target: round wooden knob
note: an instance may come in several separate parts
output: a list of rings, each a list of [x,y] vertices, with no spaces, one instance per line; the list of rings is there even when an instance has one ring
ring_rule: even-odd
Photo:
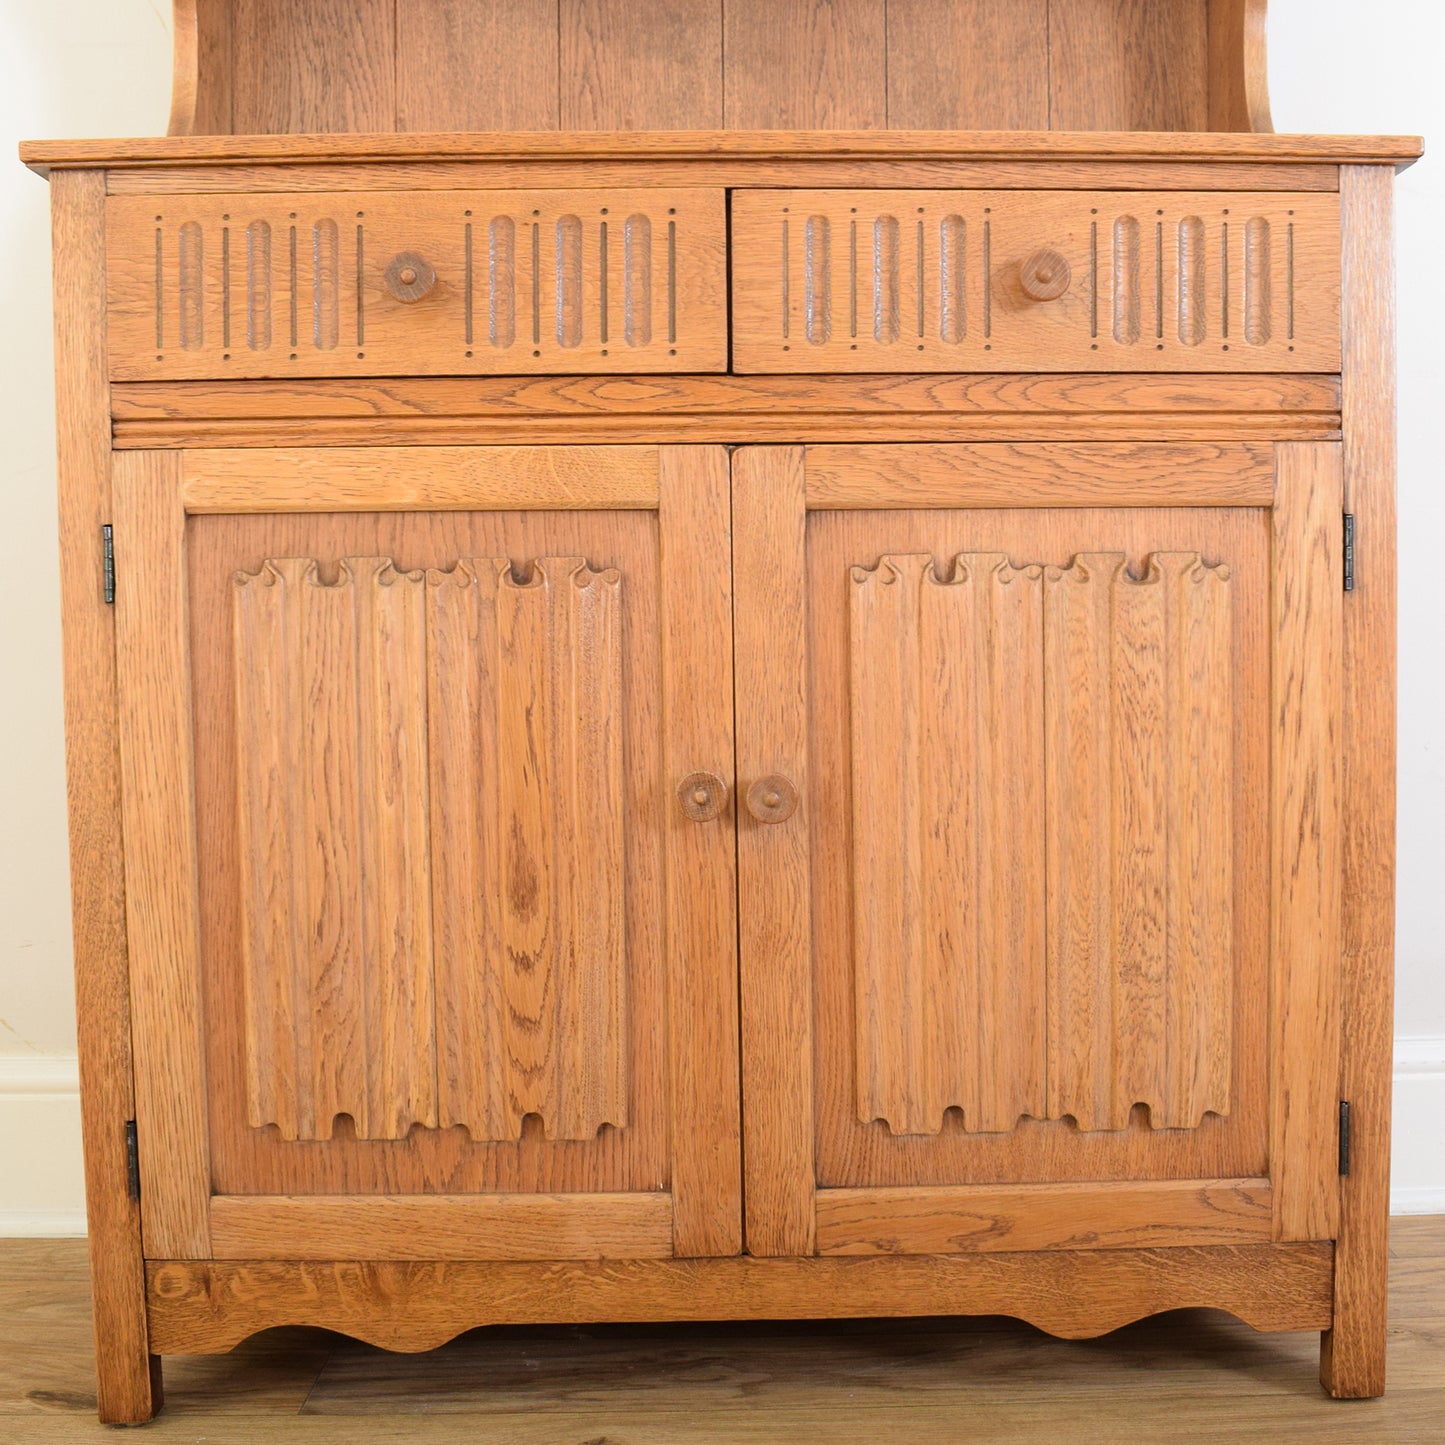
[[[689,819],[696,822],[712,821],[723,813],[727,805],[728,789],[723,779],[711,772],[697,771],[686,776],[679,785],[678,797],[682,812]]]
[[[775,824],[783,822],[792,816],[797,807],[799,798],[796,786],[784,776],[772,774],[758,779],[750,787],[747,794],[747,806],[753,817],[762,823]]]
[[[403,252],[394,257],[387,267],[384,276],[386,287],[397,300],[406,303],[418,302],[433,289],[436,283],[435,269],[420,255],[410,252]]]
[[[1054,250],[1045,248],[1035,251],[1020,264],[1020,284],[1025,294],[1033,300],[1043,302],[1057,299],[1067,292],[1071,283],[1071,268],[1066,258]]]

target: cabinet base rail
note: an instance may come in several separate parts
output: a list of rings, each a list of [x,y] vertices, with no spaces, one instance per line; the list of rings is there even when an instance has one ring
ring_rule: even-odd
[[[544,1263],[151,1261],[146,1267],[150,1349],[158,1354],[225,1352],[259,1330],[288,1324],[324,1327],[390,1350],[413,1352],[434,1348],[466,1330],[484,1325],[999,1314],[1020,1318],[1057,1337],[1097,1337],[1147,1315],[1191,1306],[1223,1309],[1263,1332],[1327,1330],[1332,1320],[1333,1246],[1329,1242],[943,1256],[642,1260]]]

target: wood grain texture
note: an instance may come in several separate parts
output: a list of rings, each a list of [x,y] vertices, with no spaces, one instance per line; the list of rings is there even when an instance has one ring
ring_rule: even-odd
[[[380,1445],[423,1430],[432,1445],[470,1445],[489,1434],[519,1445],[545,1445],[602,1431],[640,1445],[775,1445],[804,1436],[831,1439],[905,1432],[928,1445],[956,1440],[960,1416],[976,1406],[980,1382],[988,1382],[989,1429],[1020,1441],[1118,1435],[1150,1440],[1192,1435],[1305,1434],[1322,1445],[1359,1445],[1361,1430],[1386,1438],[1430,1438],[1440,1411],[1442,1343],[1436,1304],[1445,1266],[1445,1218],[1419,1215],[1392,1220],[1391,1389],[1377,1406],[1347,1409],[1306,1385],[1318,1342],[1308,1334],[1264,1335],[1216,1312],[1188,1310],[1130,1325],[1101,1344],[1055,1341],[1025,1324],[994,1317],[628,1325],[589,1328],[501,1327],[463,1337],[431,1354],[395,1354],[305,1328],[263,1333],[228,1353],[167,1360],[168,1395],[191,1433],[223,1434],[231,1445],[262,1445],[282,1435],[321,1440],[341,1428],[355,1445]],[[84,1433],[92,1383],[83,1240],[0,1240],[0,1415],[36,1445],[58,1445]]]
[[[1229,568],[1206,563],[1198,552],[1156,552],[1144,560],[1136,581],[1123,553],[1083,553],[1068,567],[1045,568],[1043,622],[1044,795],[1047,801],[1048,1117],[1072,1116],[1081,1130],[1127,1128],[1136,1105],[1145,1104],[1155,1129],[1195,1129],[1207,1114],[1228,1115],[1235,1104],[1230,1074],[1234,1015],[1232,807],[1235,650]]]
[[[1265,133],[1272,132],[1267,67],[1267,0],[1208,0],[1208,118],[1210,130]]]
[[[1010,369],[1014,370],[1326,371],[1339,364],[1338,201],[1316,194],[1038,192],[911,190],[758,190],[736,192],[732,202],[734,366],[744,372]],[[1059,256],[1072,282],[1055,300],[1028,295],[1024,273],[1042,248]],[[810,276],[831,276],[825,295],[810,290]]]
[[[879,1187],[1261,1177],[1268,1174],[1269,1059],[1268,1055],[1269,937],[1268,807],[1269,753],[1269,513],[1261,508],[1020,508],[937,510],[811,511],[807,548],[810,828],[817,1179],[821,1187]],[[1152,1128],[1144,1110],[1133,1111],[1118,1130],[1085,1133],[1068,1120],[1026,1118],[1002,1132],[971,1133],[965,1116],[951,1110],[932,1134],[899,1135],[857,1116],[857,1010],[863,1004],[855,978],[856,860],[870,840],[854,836],[854,766],[881,776],[894,753],[855,762],[850,725],[850,617],[845,588],[852,567],[874,568],[885,557],[928,556],[943,575],[960,552],[1004,554],[1015,568],[1111,551],[1127,554],[1132,576],[1146,576],[1151,555],[1201,554],[1208,568],[1227,567],[1232,640],[1225,689],[1232,703],[1226,742],[1232,761],[1224,800],[1209,798],[1204,815],[1229,818],[1226,836],[1208,842],[1230,860],[1227,951],[1209,977],[1228,997],[1229,1115],[1207,1113],[1190,1128]],[[1128,1001],[1163,982],[1150,965],[1164,904],[1157,896],[1138,909],[1119,907],[1117,940],[1111,904],[1106,947],[1131,963],[1094,1005],[1125,1018],[1116,1058],[1122,1082],[1133,1085],[1132,1060],[1159,1060],[1158,1039],[1177,1028],[1179,1063],[1193,1065],[1186,1034],[1209,1026],[1198,1017],[1127,1016]],[[1165,697],[1134,685],[1125,671],[1108,705],[1136,718],[1139,738],[1155,737]],[[1189,861],[1183,841],[1201,836],[1192,823],[1180,827],[1179,849],[1124,850],[1119,859],[1121,900],[1135,887],[1130,868]],[[1089,848],[1110,867],[1114,819],[1091,814]],[[1195,938],[1182,917],[1168,946],[1186,963]],[[985,793],[962,824],[982,838],[987,806]],[[1162,815],[1147,811],[1120,821],[1121,838]],[[1170,779],[1157,751],[1143,774],[1162,787]],[[1171,1077],[1167,1088],[1180,1099],[1191,1096],[1191,1080]],[[1177,812],[1196,785],[1185,777],[1169,811]],[[1178,976],[1179,1003],[1190,999],[1194,985]],[[952,926],[968,897],[939,918]],[[958,723],[960,761],[967,759],[967,735]],[[967,656],[962,643],[951,650],[960,671]],[[1045,790],[1045,814],[1062,815]],[[1009,708],[1009,726],[1023,729],[1016,708]],[[1219,1061],[1217,1044],[1198,1057]],[[878,843],[885,858],[900,851]],[[1127,583],[1146,594],[1150,584]]]
[[[140,1208],[127,1194],[125,1125],[135,1114],[124,891],[114,612],[104,604],[99,545],[100,528],[111,519],[110,461],[104,406],[104,337],[100,293],[103,246],[104,178],[96,172],[59,175],[52,184],[61,599],[63,624],[66,775],[81,1107],[100,1417],[111,1424],[148,1420],[162,1402],[159,1361],[148,1354]]]
[[[210,420],[382,420],[395,417],[459,418],[497,414],[529,421],[558,416],[620,415],[652,420],[682,413],[750,419],[774,411],[832,416],[843,425],[851,415],[877,413],[891,418],[943,412],[954,423],[977,415],[1054,413],[1074,417],[1127,414],[1142,418],[1187,415],[1320,415],[1339,423],[1340,381],[1333,375],[1255,374],[911,374],[806,377],[717,375],[574,377],[405,378],[349,381],[277,380],[116,383],[110,390],[114,422],[183,420],[195,425]]]
[[[1102,1249],[1257,1242],[1269,1239],[1272,1218],[1270,1184],[1265,1178],[1236,1180],[1022,1186],[1012,1189],[967,1186],[883,1190],[827,1189],[817,1192],[819,1255],[938,1254],[984,1251]]]
[[[189,524],[203,951],[213,1181],[216,1193],[273,1195],[666,1192],[669,1186],[672,1109],[668,1081],[669,995],[661,799],[672,799],[663,764],[660,593],[657,514],[649,511],[528,511],[274,514],[193,517]],[[522,1118],[521,1136],[481,1142],[462,1126],[412,1130],[406,1138],[362,1141],[348,1115],[338,1119],[329,1140],[291,1142],[247,1124],[242,1018],[243,974],[237,782],[235,652],[232,615],[235,572],[257,573],[268,558],[316,557],[326,579],[334,578],[343,557],[390,557],[399,572],[454,573],[459,559],[506,559],[527,577],[540,557],[585,557],[593,573],[617,572],[622,590],[621,685],[609,695],[611,725],[620,730],[625,934],[615,962],[626,978],[627,1123],[579,1140],[552,1138],[551,1121]],[[484,891],[476,881],[488,868],[460,827],[468,806],[484,807],[496,762],[470,751],[466,771],[445,799],[458,826],[442,855],[446,877],[433,866],[432,884],[461,877],[464,896],[445,900],[463,925],[466,897],[480,912],[502,898],[503,879]],[[458,1083],[469,1086],[464,1064],[489,1073],[496,1061],[476,1052],[487,1023],[476,988],[455,1001],[464,1057],[456,1063]],[[463,969],[472,949],[492,961],[487,971],[466,974],[483,993],[502,984],[508,964],[477,927],[466,925],[460,940],[449,932],[444,945]],[[482,693],[481,660],[474,649],[451,660]],[[482,722],[497,711],[472,708],[480,749]],[[537,874],[536,905],[542,907],[544,876]],[[608,797],[607,778],[598,776],[597,796]],[[590,873],[575,886],[594,889]],[[567,866],[565,838],[557,866]],[[456,743],[466,745],[459,716]]]
[[[929,555],[885,555],[875,568],[854,567],[851,608],[852,825],[859,1121],[883,1120],[894,1134],[937,1134],[953,1107],[971,1132],[1009,1131],[1021,1117],[1074,1119],[1082,1131],[1127,1128],[1135,1105],[1147,1105],[1154,1128],[1196,1128],[1206,1113],[1229,1113],[1232,994],[1229,780],[1232,769],[1232,631],[1227,569],[1207,567],[1198,553],[1151,553],[1132,579],[1125,554],[1079,554],[1068,567],[1028,563],[1016,569],[1004,553],[962,553],[940,571]]]
[[[1048,129],[1048,0],[961,0],[940,6],[935,0],[890,0],[885,9],[887,33],[887,124],[893,130]]]
[[[894,1317],[904,1314],[1006,1314],[1027,1320],[1051,1334],[1088,1339],[1148,1314],[1199,1305],[1225,1309],[1261,1329],[1316,1329],[1329,1319],[1332,1248],[1324,1244],[1065,1251],[935,1257],[639,1261],[598,1264],[153,1262],[147,1268],[149,1313],[156,1346],[169,1354],[225,1351],[259,1329],[285,1324],[321,1325],[389,1349],[427,1350],[478,1324],[676,1319]]]
[[[724,800],[715,818],[695,821],[671,806],[665,822],[672,1030],[669,1037],[671,1092],[679,1117],[694,1122],[672,1134],[672,1241],[678,1257],[741,1253],[742,1243],[736,828],[734,809]],[[661,548],[665,774],[670,783],[698,770],[713,773],[730,793],[736,792],[733,716],[731,481],[727,454],[720,448],[663,447],[659,456],[659,521]]]
[[[583,557],[538,557],[520,583],[508,558],[463,559],[449,570],[398,572],[389,558],[343,558],[329,585],[314,558],[272,561],[233,580],[248,1124],[277,1126],[282,1139],[330,1139],[336,1115],[348,1115],[357,1139],[404,1139],[413,1127],[465,1126],[475,1140],[517,1139],[531,1114],[552,1138],[583,1139],[627,1122],[620,733],[611,718],[621,687],[622,576],[591,571]]]
[[[1200,0],[1049,0],[1050,81],[1049,126],[1058,130],[1207,131],[1209,126],[1207,5]]]
[[[127,567],[126,585],[116,593],[116,663],[119,682],[119,754],[126,871],[126,901],[137,1119],[143,1187],[141,1207],[146,1254],[192,1258],[208,1257],[209,1150],[205,1118],[206,1079],[199,979],[200,944],[185,533],[179,490],[179,459],[172,453],[130,453],[113,461],[115,548]]]
[[[434,447],[377,449],[373,447],[269,450],[200,449],[186,452],[181,460],[184,504],[188,513],[377,512],[381,511],[545,509],[550,510],[653,509],[658,503],[658,448],[641,446],[606,448],[524,446],[505,448]]]
[[[206,168],[269,162],[338,164],[379,160],[424,163],[460,159],[538,163],[561,160],[574,164],[607,161],[755,159],[766,162],[886,159],[897,161],[1046,161],[1261,162],[1270,165],[1305,162],[1395,165],[1420,158],[1423,142],[1415,135],[1245,134],[1068,130],[886,131],[868,128],[800,130],[749,128],[702,132],[558,132],[281,135],[248,135],[23,142],[19,156],[33,168],[125,169],[194,165]]]
[[[556,83],[560,88],[560,126],[578,131],[690,131],[715,129],[723,124],[723,6],[716,0],[559,0],[560,57]]]
[[[326,1196],[217,1196],[211,1204],[212,1241],[217,1258],[232,1260],[330,1260],[338,1254],[371,1260],[537,1260],[667,1258],[673,1254],[672,1205],[667,1193],[539,1194],[348,1197]]]
[[[818,445],[806,449],[806,487],[809,507],[820,510],[906,508],[1112,506],[1120,507],[1270,505],[1274,492],[1273,448],[1262,445],[1162,445],[1027,443],[1007,445]]]
[[[1039,566],[1013,567],[1003,554],[963,553],[937,569],[931,556],[884,556],[875,567],[854,566],[850,581],[854,975],[856,996],[857,1117],[866,1124],[879,1119],[895,1134],[937,1134],[949,1109],[961,1110],[964,1128],[974,1131],[1010,1130],[1021,1115],[1045,1116],[1044,980],[1042,590]]]
[[[804,455],[802,448],[744,448],[733,455],[734,598],[738,787],[743,791],[764,775],[781,774],[795,786],[803,802],[788,820],[774,825],[740,819],[738,835],[738,884],[747,1250],[754,1256],[809,1255],[814,1250],[811,961],[812,932],[808,888],[808,826],[810,811],[807,729],[805,542],[806,517]]]
[[[396,129],[395,44],[396,0],[309,0],[302,6],[287,0],[234,0],[232,38],[233,91],[231,125],[236,134],[367,132],[387,132]]]
[[[719,189],[603,189],[402,193],[273,193],[246,198],[193,196],[161,203],[142,197],[112,197],[108,204],[111,373],[121,379],[526,372],[724,370],[727,354],[723,195]],[[386,281],[393,259],[416,255],[436,272],[436,284],[420,300],[399,298]]]
[[[1341,1032],[1341,890],[1343,798],[1341,793],[1342,609],[1342,453],[1333,443],[1280,446],[1278,488],[1273,518],[1274,561],[1272,714],[1274,721],[1271,804],[1274,1077],[1270,1176],[1275,1182],[1275,1239],[1333,1239],[1338,1226],[1338,1114]]]
[[[1340,1181],[1334,1321],[1322,1344],[1321,1379],[1332,1394],[1348,1398],[1380,1395],[1385,1385],[1387,1226],[1389,1186],[1394,937],[1396,708],[1396,472],[1394,331],[1393,200],[1390,178],[1347,167],[1341,175],[1344,216],[1344,396],[1350,427],[1344,446],[1344,505],[1356,518],[1356,586],[1342,609],[1343,660],[1342,788],[1349,799],[1370,799],[1367,807],[1350,806],[1342,820],[1341,1006],[1344,1019],[1339,1096],[1351,1102],[1351,1173]]]
[[[879,130],[887,125],[887,108],[885,7],[872,0],[782,0],[726,0],[724,7],[724,127],[729,130]]]
[[[406,0],[396,13],[396,130],[405,132],[452,131],[535,131],[559,128],[558,0],[491,0],[484,5],[465,0]]]

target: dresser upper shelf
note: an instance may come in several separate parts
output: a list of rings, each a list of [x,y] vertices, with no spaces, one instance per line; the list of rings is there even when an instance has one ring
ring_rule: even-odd
[[[1057,131],[628,131],[210,135],[24,142],[19,156],[42,175],[50,170],[390,162],[665,162],[676,165],[734,162],[740,166],[837,161],[931,162],[984,162],[1033,161],[1296,164],[1389,164],[1401,169],[1423,154],[1420,137],[1396,135],[1345,136],[1205,132]]]

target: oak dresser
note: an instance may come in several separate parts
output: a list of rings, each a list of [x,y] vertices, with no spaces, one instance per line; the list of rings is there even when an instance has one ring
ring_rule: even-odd
[[[25,146],[53,187],[68,757],[86,1159],[102,1419],[140,1422],[160,1407],[160,1356],[221,1350],[270,1325],[311,1324],[412,1351],[485,1323],[1003,1313],[1076,1337],[1184,1305],[1224,1308],[1263,1330],[1322,1331],[1324,1387],[1341,1397],[1383,1390],[1391,1016],[1395,602],[1391,182],[1417,141],[1269,134],[1260,0],[349,0],[176,0],[176,84],[170,137]]]

